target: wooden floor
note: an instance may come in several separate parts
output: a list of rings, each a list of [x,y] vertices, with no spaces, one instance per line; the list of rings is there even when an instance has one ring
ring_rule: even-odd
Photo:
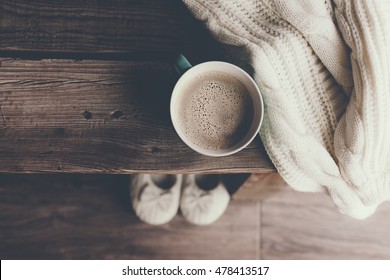
[[[357,221],[342,215],[337,212],[329,198],[323,194],[305,194],[292,191],[276,174],[251,176],[242,188],[233,194],[233,198],[225,214],[213,225],[201,227],[190,225],[178,214],[170,224],[158,227],[149,226],[139,222],[131,210],[128,194],[129,176],[121,175],[0,175],[0,259],[7,259],[390,259],[390,204],[382,205],[374,216],[364,221]]]

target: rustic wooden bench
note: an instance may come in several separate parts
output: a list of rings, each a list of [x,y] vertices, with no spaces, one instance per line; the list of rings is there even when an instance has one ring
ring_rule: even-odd
[[[171,56],[182,51],[193,64],[209,60],[225,60],[223,49],[191,15],[180,0],[115,0],[111,1],[89,0],[33,0],[1,0],[0,5],[0,173],[105,173],[122,174],[142,172],[183,173],[211,173],[270,172],[275,170],[266,153],[259,137],[240,153],[219,159],[196,154],[182,142],[174,131],[169,114],[169,98],[176,79],[170,63]]]

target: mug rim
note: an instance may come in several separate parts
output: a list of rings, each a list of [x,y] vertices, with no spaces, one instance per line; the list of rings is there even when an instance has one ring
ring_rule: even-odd
[[[252,77],[244,70],[236,65],[227,62],[221,61],[207,61],[193,66],[186,71],[177,81],[172,91],[170,103],[170,114],[172,123],[176,132],[184,143],[193,150],[203,155],[214,157],[219,157],[231,155],[236,153],[242,150],[250,144],[259,132],[260,129],[263,122],[264,114],[264,103],[262,95],[260,90],[258,86]],[[209,66],[210,65],[216,65],[228,67],[232,68],[244,75],[246,79],[255,89],[256,94],[259,98],[258,97],[258,102],[253,99],[253,93],[250,93],[252,100],[253,104],[260,103],[260,117],[255,119],[254,117],[251,122],[257,122],[255,128],[253,128],[253,132],[251,134],[253,124],[245,137],[242,141],[246,138],[248,139],[244,142],[239,142],[240,145],[234,149],[228,148],[225,150],[213,150],[203,149],[192,143],[184,134],[179,128],[178,121],[174,118],[173,113],[173,109],[174,101],[177,97],[178,93],[178,89],[184,79],[190,75],[195,71],[200,71],[197,69]],[[212,69],[208,71],[224,71],[219,69],[215,70]],[[228,74],[232,75],[237,78],[237,75],[229,73]],[[247,83],[243,83],[247,89],[248,88]],[[208,72],[207,68],[204,72]],[[239,79],[241,82],[243,81]]]

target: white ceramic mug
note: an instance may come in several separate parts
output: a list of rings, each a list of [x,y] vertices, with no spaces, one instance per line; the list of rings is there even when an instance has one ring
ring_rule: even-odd
[[[177,73],[181,76],[177,82],[173,90],[170,103],[170,112],[173,125],[177,133],[185,144],[197,152],[204,155],[216,157],[231,155],[245,148],[255,137],[259,131],[263,119],[264,109],[263,100],[259,88],[252,78],[243,70],[235,65],[229,63],[218,61],[211,61],[202,63],[192,67],[191,65],[184,56],[180,54],[177,57],[174,63],[174,67]],[[181,129],[179,124],[180,120],[179,114],[180,110],[179,106],[183,104],[182,99],[185,93],[184,90],[186,87],[194,78],[209,72],[217,72],[215,71],[229,74],[237,79],[246,87],[247,91],[250,95],[253,107],[253,114],[252,123],[242,140],[230,147],[225,149],[216,150],[206,149],[197,145],[192,141],[186,135]]]

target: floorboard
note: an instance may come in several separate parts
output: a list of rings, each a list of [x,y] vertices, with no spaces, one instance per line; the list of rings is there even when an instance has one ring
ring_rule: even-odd
[[[388,219],[390,211],[390,203],[382,204],[373,216],[363,221],[356,220],[339,213],[329,197],[325,194],[315,194],[299,193],[287,188],[263,202],[262,213],[261,234],[262,238],[261,257],[267,259],[390,259],[390,220]]]
[[[287,184],[277,172],[269,172],[271,173],[258,174],[254,174],[250,175],[247,179],[233,196],[235,200],[242,201],[259,201],[261,202],[273,196],[278,194],[278,192],[290,188]]]
[[[190,225],[179,215],[169,224],[157,227],[147,225],[140,222],[131,210],[128,194],[129,176],[111,175],[0,175],[0,259],[7,259],[256,259],[259,254],[259,205],[255,202],[232,201],[224,215],[212,225],[202,227]]]
[[[382,204],[373,216],[363,221],[355,220],[339,213],[328,196],[324,194],[308,194],[296,192],[285,185],[279,184],[281,180],[264,175],[252,175],[241,189],[235,192],[226,213],[214,224],[202,227],[189,225],[179,213],[168,225],[156,227],[141,223],[131,211],[128,195],[129,176],[123,175],[0,175],[0,259],[255,259],[259,258],[268,259],[390,259],[390,221],[388,217],[390,210],[390,204]],[[253,188],[254,199],[249,196],[248,188]],[[268,185],[260,184],[267,181]]]

